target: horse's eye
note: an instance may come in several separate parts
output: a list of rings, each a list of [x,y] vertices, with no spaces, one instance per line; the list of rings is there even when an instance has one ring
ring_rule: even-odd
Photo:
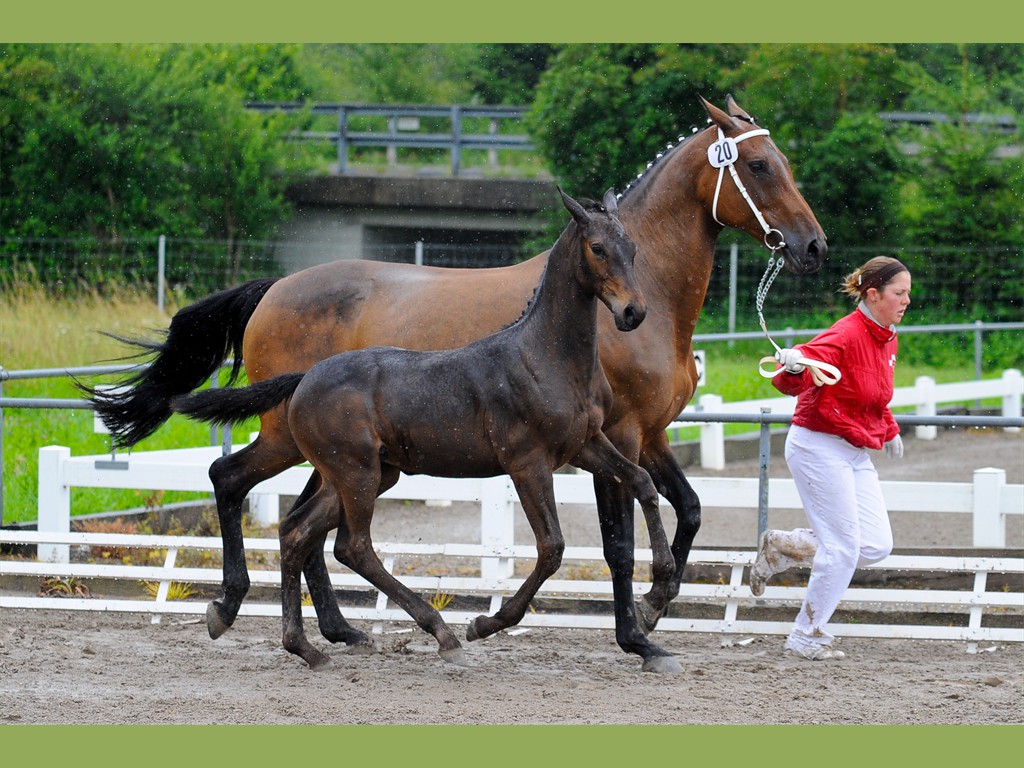
[[[592,243],[590,247],[593,254],[597,257],[602,259],[606,257],[606,252],[602,244],[598,243]]]
[[[754,160],[749,163],[748,166],[751,171],[756,174],[764,173],[768,171],[768,165],[766,161],[762,160]]]

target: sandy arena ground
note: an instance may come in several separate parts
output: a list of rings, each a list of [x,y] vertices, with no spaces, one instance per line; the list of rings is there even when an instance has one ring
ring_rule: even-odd
[[[532,628],[519,634],[506,633],[466,646],[472,668],[452,667],[439,660],[433,640],[419,631],[379,635],[376,652],[357,654],[334,648],[332,666],[314,673],[281,648],[279,619],[241,617],[229,633],[213,642],[200,618],[167,616],[157,625],[144,615],[83,613],[51,610],[4,610],[0,618],[0,722],[12,724],[549,724],[814,724],[1024,724],[1024,643],[984,644],[972,655],[961,642],[841,639],[845,660],[814,664],[784,655],[779,637],[756,637],[746,645],[724,643],[721,636],[662,632],[655,637],[682,660],[683,672],[672,677],[641,673],[639,660],[620,652],[610,631]],[[974,468],[991,465],[1007,469],[1009,483],[1024,483],[1024,434],[952,429],[931,443],[909,438],[904,462],[875,459],[882,478],[969,482]],[[970,521],[893,514],[896,548],[961,547],[970,541]],[[436,529],[439,514],[457,538],[474,516],[458,508],[411,511],[382,508],[375,533],[413,542],[417,526]],[[705,522],[696,545],[753,548],[757,512],[715,510],[705,499]],[[566,508],[562,516],[569,543],[597,541],[593,510]],[[757,476],[756,460],[730,463],[723,476]],[[1024,518],[1017,517],[1008,528],[1008,545],[1019,550],[1024,542]],[[800,516],[771,512],[771,526],[797,525]],[[772,476],[787,476],[783,460],[773,459]],[[322,643],[309,621],[306,631]],[[689,474],[709,474],[693,466]]]

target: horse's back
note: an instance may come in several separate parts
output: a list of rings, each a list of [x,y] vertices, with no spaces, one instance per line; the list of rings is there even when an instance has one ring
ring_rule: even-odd
[[[481,269],[451,269],[349,259],[312,267],[280,280],[271,288],[250,319],[245,332],[244,355],[248,376],[254,382],[283,372],[307,370],[311,365],[336,353],[374,346],[390,346],[418,350],[451,349],[479,339],[515,321],[522,313],[540,278],[546,259],[543,255],[512,266]]]

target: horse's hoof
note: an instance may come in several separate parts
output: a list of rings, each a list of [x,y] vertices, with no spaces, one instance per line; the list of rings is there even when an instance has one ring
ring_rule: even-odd
[[[211,602],[208,606],[206,612],[206,619],[208,632],[211,639],[217,639],[224,634],[227,630],[231,628],[231,624],[225,621],[222,617],[215,602]]]
[[[656,629],[657,624],[664,612],[656,610],[642,597],[635,600],[635,608],[639,625],[645,636]]]
[[[665,656],[657,656],[651,657],[645,660],[642,666],[642,671],[669,675],[680,674],[684,671],[676,656],[667,655]]]
[[[367,637],[361,642],[347,644],[347,653],[351,655],[368,655],[375,652],[376,648],[373,642]]]
[[[445,662],[462,667],[470,667],[471,665],[464,649],[460,647],[451,649],[438,651],[439,655]]]
[[[467,624],[466,635],[467,641],[472,642],[482,638],[477,629],[477,622],[480,617],[476,617]]]

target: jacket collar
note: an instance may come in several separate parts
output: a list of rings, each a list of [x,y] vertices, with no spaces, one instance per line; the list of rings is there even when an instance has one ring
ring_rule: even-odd
[[[894,324],[887,327],[883,326],[874,318],[866,304],[863,301],[858,304],[859,315],[865,320],[864,325],[869,331],[874,338],[881,342],[888,342],[897,336],[897,329]]]

